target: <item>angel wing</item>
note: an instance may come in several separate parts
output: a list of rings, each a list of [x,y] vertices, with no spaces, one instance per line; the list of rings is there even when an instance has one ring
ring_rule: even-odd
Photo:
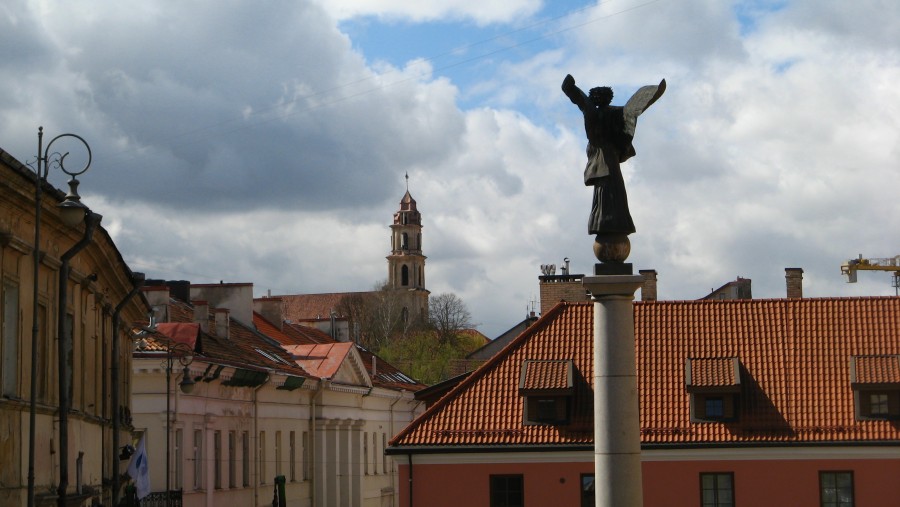
[[[644,86],[637,90],[627,102],[623,108],[624,126],[626,132],[633,137],[635,132],[637,118],[648,108],[663,95],[666,88],[666,82],[664,78],[658,85],[652,85]]]

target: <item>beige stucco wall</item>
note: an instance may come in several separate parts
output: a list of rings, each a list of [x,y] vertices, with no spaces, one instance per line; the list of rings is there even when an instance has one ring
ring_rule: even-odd
[[[132,288],[130,274],[107,233],[99,227],[88,246],[72,259],[65,312],[71,315],[73,324],[71,360],[72,396],[68,421],[68,493],[73,495],[77,486],[77,459],[82,452],[82,485],[87,489],[82,502],[88,506],[92,499],[110,495],[102,481],[111,477],[114,464],[111,447],[110,379],[109,375],[113,309]],[[27,169],[4,152],[0,152],[0,236],[0,375],[2,390],[0,397],[0,505],[19,506],[27,503],[29,422],[30,417],[33,298],[34,186]],[[61,256],[83,236],[83,226],[68,228],[61,224],[55,205],[62,195],[47,188],[43,197],[40,248],[45,254],[40,265],[38,282],[39,320],[37,375],[34,470],[37,505],[59,483],[58,375],[57,357],[58,273]],[[130,355],[126,353],[119,359],[121,403],[129,408]],[[122,322],[138,320],[148,309],[139,296],[124,308]],[[128,338],[123,334],[118,337],[121,350],[130,350]],[[123,423],[121,435],[126,440],[129,428]]]

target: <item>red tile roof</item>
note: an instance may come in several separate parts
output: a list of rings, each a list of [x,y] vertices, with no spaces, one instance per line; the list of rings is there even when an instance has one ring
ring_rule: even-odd
[[[294,322],[309,320],[315,320],[328,319],[332,310],[337,310],[341,302],[345,297],[357,294],[368,294],[365,292],[347,292],[345,293],[303,294],[295,295],[286,295],[272,296],[282,299],[282,313],[285,319]]]
[[[900,383],[900,356],[896,355],[865,355],[863,356],[854,356],[852,370],[853,376],[852,380],[854,383],[867,384],[893,384]]]
[[[722,357],[714,358],[688,358],[687,362],[689,366],[690,377],[686,381],[687,385],[694,387],[717,387],[738,386],[740,383],[739,364],[739,358],[733,357],[724,358]]]
[[[634,303],[634,310],[642,444],[647,445],[685,445],[694,444],[900,441],[900,427],[895,422],[880,420],[856,421],[850,372],[851,356],[900,354],[900,298],[894,297],[710,301],[663,301]],[[592,351],[593,313],[591,303],[560,303],[396,436],[392,446],[419,446],[592,445]],[[529,359],[545,360],[572,359],[576,369],[572,416],[567,426],[523,425],[523,400],[517,389],[523,363]],[[741,382],[737,421],[729,422],[691,422],[690,395],[686,387],[686,361],[690,358],[732,358],[739,358]],[[710,382],[731,382],[724,370],[713,369]],[[724,365],[718,359],[707,366]]]
[[[289,345],[284,348],[292,354],[295,361],[311,374],[320,378],[331,379],[337,372],[355,344],[349,342],[335,343],[326,344],[306,345]]]
[[[572,380],[570,377],[570,373],[572,362],[568,360],[526,360],[522,366],[522,375],[519,387],[520,389],[529,391],[563,389],[567,389],[572,387]]]
[[[157,325],[158,332],[166,336],[176,343],[182,343],[194,350],[200,331],[200,325],[197,323],[161,323]]]

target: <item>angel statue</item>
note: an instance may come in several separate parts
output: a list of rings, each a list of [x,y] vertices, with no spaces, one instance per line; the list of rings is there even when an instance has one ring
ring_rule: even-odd
[[[596,234],[599,243],[607,236],[623,237],[627,244],[627,236],[636,231],[628,206],[626,191],[620,165],[636,154],[632,142],[635,132],[637,118],[664,93],[666,86],[665,79],[657,85],[643,86],[622,106],[612,106],[613,90],[608,87],[591,88],[588,95],[576,86],[573,76],[567,75],[562,84],[562,89],[572,102],[582,111],[587,139],[587,164],[584,171],[584,185],[594,186],[593,203],[588,225],[589,234]]]

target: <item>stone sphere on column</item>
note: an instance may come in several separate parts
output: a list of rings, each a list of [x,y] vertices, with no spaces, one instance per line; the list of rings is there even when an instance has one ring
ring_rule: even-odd
[[[605,263],[621,263],[625,261],[630,253],[630,240],[626,234],[621,234],[612,233],[608,234],[598,234],[593,245],[593,250],[597,259]]]

